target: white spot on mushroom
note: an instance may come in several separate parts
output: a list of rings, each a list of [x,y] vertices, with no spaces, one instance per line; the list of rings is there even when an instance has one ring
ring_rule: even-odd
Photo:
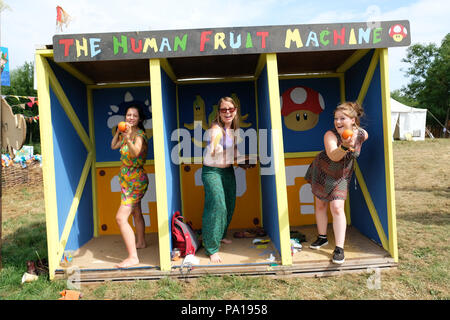
[[[320,93],[318,94],[319,98],[319,102],[320,106],[322,109],[323,110],[325,109],[325,105],[323,97]]]
[[[293,102],[297,104],[302,104],[306,101],[307,97],[307,93],[306,90],[300,87],[298,87],[292,90],[290,95]]]

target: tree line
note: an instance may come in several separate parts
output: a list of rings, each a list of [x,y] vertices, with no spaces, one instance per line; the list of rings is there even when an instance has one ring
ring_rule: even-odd
[[[413,107],[424,108],[428,110],[427,117],[427,125],[431,127],[438,127],[441,137],[449,137],[450,119],[450,35],[449,32],[442,41],[440,46],[433,43],[427,44],[415,44],[410,46],[407,50],[407,56],[401,60],[409,65],[404,74],[410,79],[408,84],[400,89],[392,92],[391,96],[398,101],[406,105]]]

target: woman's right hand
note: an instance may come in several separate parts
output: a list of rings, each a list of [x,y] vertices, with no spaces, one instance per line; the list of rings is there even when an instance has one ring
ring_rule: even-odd
[[[342,139],[342,143],[340,144],[351,151],[354,151],[354,144],[353,137],[351,136],[346,139],[345,139],[341,137]]]

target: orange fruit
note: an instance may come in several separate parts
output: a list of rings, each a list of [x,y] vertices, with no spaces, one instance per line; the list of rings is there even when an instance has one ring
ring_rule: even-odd
[[[118,128],[121,132],[125,132],[127,130],[127,126],[125,122],[121,121],[123,122],[119,122],[118,127]]]
[[[347,129],[342,133],[342,137],[345,139],[347,139],[353,135],[353,131],[349,129]]]

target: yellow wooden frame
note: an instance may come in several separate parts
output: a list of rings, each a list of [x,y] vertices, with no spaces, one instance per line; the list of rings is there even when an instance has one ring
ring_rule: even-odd
[[[275,172],[276,193],[278,210],[280,245],[280,250],[282,265],[292,265],[292,260],[290,242],[289,215],[286,188],[286,177],[284,157],[284,151],[282,130],[281,113],[278,71],[276,54],[267,54],[266,59],[268,83],[269,95],[270,112],[272,132],[273,148]]]
[[[165,163],[164,124],[162,98],[161,67],[160,59],[150,59],[149,63],[151,87],[151,93],[153,124],[154,149],[160,151],[154,154],[155,172],[155,180],[157,204],[158,230],[159,245],[160,267],[162,271],[171,271],[170,241],[169,224],[168,220],[167,185]]]
[[[336,72],[339,73],[344,73],[349,69],[367,54],[370,50],[371,49],[359,49],[361,50],[356,50],[343,64],[336,69]]]
[[[365,200],[382,245],[384,249],[389,252],[397,263],[398,260],[397,236],[395,210],[395,190],[393,172],[393,167],[392,144],[391,139],[392,135],[390,123],[390,98],[387,56],[387,49],[375,49],[360,91],[357,100],[361,105],[366,95],[374,74],[376,67],[380,62],[381,88],[383,123],[383,130],[385,157],[385,174],[387,203],[388,229],[389,239],[387,238],[380,221],[378,213],[372,200],[362,173],[357,162],[355,160],[355,174],[359,183]]]
[[[49,268],[49,275],[50,279],[54,278],[55,272],[63,255],[64,251],[75,217],[89,172],[95,164],[95,150],[93,142],[94,136],[88,136],[65,93],[46,59],[52,57],[52,52],[48,50],[41,52],[39,49],[36,53],[36,71],[38,80],[38,99],[40,99],[40,122],[42,153],[44,157],[43,164],[44,196],[46,212],[47,237]],[[53,132],[51,120],[50,93],[50,87],[51,87],[67,116],[88,152],[75,194],[60,237],[59,236],[56,192],[55,185],[55,171],[53,149]],[[93,128],[93,118],[89,111],[89,129]],[[88,91],[88,109],[90,96]],[[94,225],[96,220],[94,213]],[[93,194],[96,192],[93,187]]]
[[[376,49],[379,51],[380,63],[381,86],[381,90],[383,117],[383,129],[385,160],[386,197],[387,199],[388,226],[389,242],[389,251],[395,262],[398,262],[398,252],[397,235],[396,216],[395,193],[394,173],[393,164],[392,134],[391,119],[390,97],[388,55],[388,48]]]
[[[365,77],[361,88],[357,99],[357,102],[361,105],[364,100],[373,77],[373,75],[378,64],[379,60],[379,53],[378,49],[375,49]]]
[[[44,52],[41,54],[39,49],[35,55],[36,73],[40,115],[40,120],[41,150],[43,157],[42,163],[46,224],[48,253],[49,275],[51,281],[54,277],[56,268],[59,264],[58,254],[59,244],[59,236],[56,191],[55,172],[53,149],[53,132],[51,118],[50,85],[49,77],[44,64],[46,58]]]

